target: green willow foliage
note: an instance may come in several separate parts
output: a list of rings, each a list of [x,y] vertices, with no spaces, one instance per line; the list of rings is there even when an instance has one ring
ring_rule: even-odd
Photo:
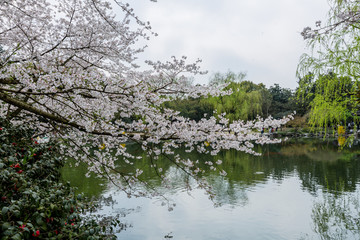
[[[311,124],[323,127],[330,123],[340,124],[348,119],[358,121],[359,102],[360,92],[360,84],[359,80],[360,74],[360,26],[359,17],[360,5],[358,1],[330,0],[331,9],[328,14],[328,20],[326,24],[322,26],[319,20],[315,29],[305,28],[302,34],[307,43],[310,50],[310,54],[303,54],[298,67],[297,74],[300,79],[304,79],[311,74],[316,80],[307,84],[300,84],[298,94],[299,98],[304,97],[304,92],[316,84],[315,91],[306,97],[313,99],[310,104],[311,108]]]
[[[209,85],[217,85],[229,83],[234,82],[240,82],[244,81],[247,75],[245,72],[243,72],[235,73],[229,70],[225,73],[217,72],[213,74],[214,75],[210,78]]]
[[[305,83],[300,82],[300,86],[297,92],[298,97],[304,99],[310,99],[312,100],[308,103],[311,109],[309,119],[309,124],[313,127],[318,127],[325,128],[329,126],[340,124],[344,124],[347,122],[357,120],[357,116],[356,116],[358,109],[357,97],[352,93],[356,90],[356,86],[350,77],[340,77],[334,74],[321,75],[315,82],[308,79],[307,77]]]
[[[164,103],[165,107],[179,111],[181,116],[198,121],[204,116],[208,117],[224,113],[226,118],[228,118],[231,122],[237,120],[254,120],[257,116],[264,117],[272,116],[277,120],[294,112],[294,109],[302,115],[307,112],[308,108],[302,106],[299,108],[295,101],[294,94],[292,90],[280,87],[277,83],[267,89],[263,83],[258,84],[245,80],[246,74],[241,72],[235,73],[229,70],[228,72],[224,73],[217,72],[210,78],[209,85],[221,87],[226,86],[223,90],[231,90],[232,94],[230,95],[214,97],[209,96],[195,99],[191,98],[175,98],[170,101]],[[213,113],[216,109],[216,114]]]
[[[215,97],[211,97],[205,100],[213,105],[215,109],[218,113],[226,113],[225,117],[232,121],[241,119],[242,120],[250,120],[255,119],[258,115],[262,115],[263,96],[260,88],[262,87],[248,81],[238,83],[236,82],[232,82],[224,89],[228,90],[231,89],[233,93],[231,95]],[[249,90],[249,85],[254,85]],[[258,90],[254,89],[258,88]]]
[[[244,79],[244,74],[236,74],[230,71],[226,73],[216,73],[210,80],[210,85],[216,85],[229,84],[223,89],[232,91],[231,95],[212,97],[203,97],[195,99],[191,98],[177,98],[164,103],[165,107],[179,111],[181,116],[198,121],[204,116],[208,117],[223,113],[226,113],[225,117],[231,121],[240,120],[254,120],[257,116],[264,117],[273,116],[276,120],[290,114],[295,110],[302,115],[307,112],[308,107],[299,106],[295,101],[294,94],[290,89],[282,88],[277,84],[267,89],[263,83],[257,84]],[[213,113],[216,109],[216,114]]]

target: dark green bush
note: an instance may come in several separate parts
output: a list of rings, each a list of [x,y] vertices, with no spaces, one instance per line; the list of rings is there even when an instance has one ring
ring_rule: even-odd
[[[55,144],[51,142],[40,144],[31,137],[35,132],[25,126],[15,127],[1,119],[0,120],[0,206],[1,211],[0,228],[0,240],[13,239],[104,239],[115,238],[111,233],[107,227],[103,227],[98,224],[96,219],[90,219],[84,220],[82,214],[88,209],[89,205],[83,198],[81,194],[75,195],[74,190],[67,184],[61,183],[59,169],[64,165],[58,156],[57,148]],[[111,224],[118,224],[114,220]]]

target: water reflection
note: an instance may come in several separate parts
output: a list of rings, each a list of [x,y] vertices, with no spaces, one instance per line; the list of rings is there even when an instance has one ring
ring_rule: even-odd
[[[323,200],[315,202],[312,211],[312,217],[314,225],[313,230],[318,233],[321,239],[342,239],[340,240],[349,239],[360,239],[360,194],[358,190],[356,193],[345,193],[337,195],[323,194]]]
[[[207,200],[202,191],[198,190],[188,193],[183,191],[183,184],[191,180],[168,161],[160,158],[156,163],[173,182],[172,189],[162,188],[161,181],[145,157],[136,161],[132,167],[119,160],[118,167],[125,171],[130,171],[134,168],[143,170],[142,178],[178,204],[173,213],[167,212],[167,208],[161,207],[161,203],[154,200],[134,199],[127,199],[123,193],[117,193],[103,180],[94,178],[84,179],[85,170],[83,166],[79,168],[71,168],[67,165],[63,170],[63,179],[70,182],[88,195],[105,196],[113,195],[118,204],[102,207],[102,212],[108,214],[118,213],[130,209],[124,220],[135,226],[130,231],[122,232],[119,236],[129,239],[159,239],[159,236],[172,236],[176,239],[296,239],[307,236],[312,237],[315,231],[323,239],[333,239],[337,230],[325,226],[340,221],[337,217],[341,216],[340,211],[336,213],[331,221],[326,217],[337,209],[341,209],[346,217],[347,209],[342,209],[337,206],[344,203],[339,200],[343,194],[355,194],[359,186],[360,174],[360,147],[356,142],[349,148],[339,151],[337,139],[325,142],[312,139],[301,139],[276,145],[257,146],[257,151],[262,153],[261,158],[234,151],[225,151],[214,157],[187,153],[187,157],[204,161],[221,159],[223,168],[228,174],[225,178],[214,172],[208,171],[204,176],[210,183],[216,195],[214,202],[223,207],[215,208],[213,203]],[[137,151],[139,156],[144,154],[134,145],[132,151]],[[347,232],[345,225],[351,223],[344,221],[340,228]],[[165,225],[164,229],[159,226],[160,222]],[[178,154],[186,155],[183,151]],[[139,211],[130,211],[135,208]],[[350,208],[358,210],[355,206]],[[185,234],[190,231],[192,235]],[[315,227],[311,228],[312,222]]]
[[[102,193],[106,190],[107,181],[104,179],[98,178],[93,175],[89,178],[86,178],[85,175],[87,173],[87,169],[85,164],[81,164],[75,168],[75,161],[72,159],[68,159],[66,164],[61,170],[61,177],[63,182],[70,182],[71,186],[76,188],[77,193],[83,193],[87,197],[100,197]]]

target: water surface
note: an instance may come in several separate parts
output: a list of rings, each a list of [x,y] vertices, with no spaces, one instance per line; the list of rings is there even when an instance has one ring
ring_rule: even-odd
[[[72,168],[67,165],[63,170],[63,178],[88,196],[101,196],[108,200],[99,207],[98,213],[114,216],[118,215],[126,227],[116,235],[121,239],[313,239],[358,239],[360,235],[358,230],[360,225],[358,220],[360,209],[358,212],[360,169],[360,145],[355,143],[339,152],[337,140],[325,141],[313,139],[298,139],[298,140],[275,145],[257,146],[256,150],[263,155],[259,157],[233,151],[223,151],[216,157],[192,154],[191,158],[204,161],[210,158],[223,160],[223,166],[228,175],[224,177],[218,175],[214,172],[208,173],[206,177],[216,193],[215,201],[210,200],[203,190],[196,189],[190,192],[185,191],[183,187],[184,175],[165,159],[160,159],[157,164],[163,168],[167,175],[175,178],[177,183],[170,189],[163,189],[157,176],[150,168],[146,159],[139,160],[134,167],[144,169],[144,177],[176,204],[172,212],[157,199],[137,198],[129,198],[105,180],[84,177],[86,171],[84,167]],[[132,150],[141,152],[134,146]],[[119,163],[121,168],[126,168]]]

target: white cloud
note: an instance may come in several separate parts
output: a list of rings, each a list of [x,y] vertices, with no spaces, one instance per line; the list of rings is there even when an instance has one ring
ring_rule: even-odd
[[[140,59],[167,60],[173,55],[178,56],[185,55],[194,60],[200,57],[203,61],[202,67],[210,72],[231,70],[235,72],[246,71],[249,79],[257,83],[263,82],[268,86],[278,83],[283,87],[296,88],[296,82],[295,73],[300,55],[305,51],[305,45],[301,37],[300,33],[304,27],[309,25],[313,26],[315,21],[324,18],[329,7],[326,0],[217,0],[213,1],[197,0],[160,0],[155,4],[147,0],[137,0],[131,3],[141,19],[150,20],[153,30],[160,35],[152,39],[147,43],[149,47]],[[205,84],[209,76],[201,77],[197,80]]]

